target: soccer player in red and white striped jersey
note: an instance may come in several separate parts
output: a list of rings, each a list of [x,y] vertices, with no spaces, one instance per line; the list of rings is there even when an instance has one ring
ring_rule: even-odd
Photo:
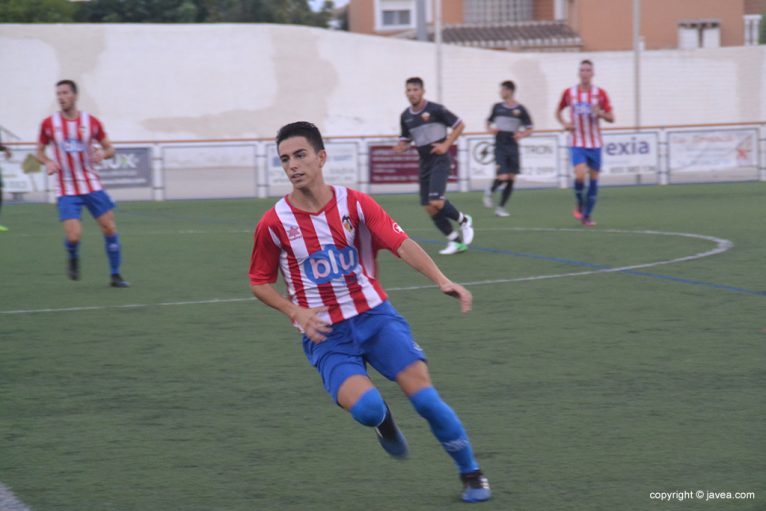
[[[130,285],[120,276],[121,248],[113,213],[114,202],[104,189],[94,165],[115,155],[115,149],[109,140],[100,121],[92,115],[77,109],[78,88],[73,80],[61,80],[56,85],[56,95],[61,110],[43,120],[39,136],[36,157],[47,169],[49,175],[56,175],[57,207],[66,236],[65,245],[68,252],[68,276],[73,280],[80,279],[79,246],[82,232],[81,221],[81,210],[84,205],[96,220],[104,235],[106,253],[109,261],[112,287],[124,288]],[[53,159],[46,154],[47,145],[53,145]]]
[[[320,132],[312,123],[298,122],[282,127],[277,136],[277,149],[284,170],[294,189],[265,214],[256,227],[249,274],[252,291],[259,300],[285,314],[302,333],[303,349],[309,361],[318,371],[329,395],[361,424],[375,428],[380,444],[393,457],[406,458],[409,448],[379,391],[368,377],[367,363],[391,381],[396,381],[457,465],[464,486],[463,499],[472,502],[490,499],[489,483],[476,462],[466,432],[456,414],[441,398],[431,382],[423,351],[415,342],[407,322],[393,307],[377,279],[376,254],[380,249],[387,249],[433,281],[443,293],[458,299],[464,312],[468,312],[473,301],[470,292],[444,275],[426,252],[368,195],[348,188],[324,184],[322,172],[327,156]],[[273,286],[281,272],[286,285],[288,297],[282,296]]]
[[[579,67],[579,84],[565,90],[556,111],[556,117],[565,129],[571,132],[571,159],[575,174],[575,193],[577,201],[573,216],[587,226],[596,226],[590,217],[595,205],[598,191],[598,178],[601,167],[601,148],[603,143],[600,125],[601,118],[610,123],[614,122],[614,114],[606,91],[592,84],[594,64],[589,60],[583,60]],[[584,186],[586,175],[590,175],[587,197],[584,197]],[[570,108],[570,120],[563,119],[563,110]]]

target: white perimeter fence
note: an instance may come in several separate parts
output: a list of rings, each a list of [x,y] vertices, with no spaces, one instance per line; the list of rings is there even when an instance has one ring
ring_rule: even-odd
[[[160,200],[258,197],[279,196],[289,191],[290,186],[281,168],[273,140],[237,140],[177,141],[116,143],[117,155],[100,166],[99,172],[105,185],[117,200]],[[766,123],[695,125],[606,130],[604,134],[603,164],[601,182],[605,185],[667,184],[726,181],[766,181]],[[398,155],[389,148],[398,140],[391,136],[374,137],[330,137],[325,140],[329,159],[325,169],[326,182],[349,186],[374,194],[411,192],[417,190],[417,156],[414,150]],[[521,188],[569,187],[572,176],[566,133],[541,131],[521,142],[522,173],[517,182]],[[464,134],[453,149],[454,163],[449,191],[471,191],[483,189],[494,176],[494,139],[490,134]],[[31,161],[33,143],[12,144],[14,155],[10,161],[0,160],[6,192],[18,201],[41,202],[55,200],[54,182]]]

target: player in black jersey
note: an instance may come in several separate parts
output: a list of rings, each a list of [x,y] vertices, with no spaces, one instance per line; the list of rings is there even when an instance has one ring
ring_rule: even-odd
[[[420,161],[420,201],[436,226],[448,239],[447,247],[438,253],[448,255],[464,252],[472,241],[474,236],[471,216],[460,212],[446,199],[445,195],[452,162],[448,150],[464,130],[463,121],[442,105],[424,100],[423,80],[414,76],[406,81],[406,94],[411,106],[401,114],[401,132],[400,143],[393,148],[399,152],[405,152],[413,143],[417,148]],[[456,221],[460,229],[460,234],[454,230],[450,220]]]
[[[485,191],[484,204],[487,208],[494,208],[493,193],[504,184],[499,205],[495,210],[495,214],[500,217],[510,216],[505,206],[512,193],[516,175],[520,174],[520,160],[519,141],[523,138],[529,136],[533,130],[532,120],[526,108],[514,100],[515,86],[513,81],[508,80],[501,83],[500,95],[503,101],[493,105],[491,113],[487,120],[487,130],[495,135],[495,146],[496,178],[489,188]]]

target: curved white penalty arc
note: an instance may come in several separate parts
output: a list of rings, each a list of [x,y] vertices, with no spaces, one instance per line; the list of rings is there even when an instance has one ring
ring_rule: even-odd
[[[510,231],[557,232],[573,232],[588,235],[603,233],[635,234],[665,236],[674,236],[698,239],[715,243],[716,247],[710,250],[687,256],[670,259],[611,268],[603,268],[574,272],[541,275],[512,278],[460,282],[465,286],[477,286],[576,277],[604,273],[622,272],[643,269],[663,265],[686,262],[720,254],[733,248],[734,244],[730,240],[698,234],[645,230],[634,230],[604,229],[590,230],[571,228],[540,228],[502,227],[496,228],[475,229],[481,231],[499,230]],[[245,298],[218,298],[205,300],[166,302],[147,304],[129,304],[106,306],[91,306],[56,308],[12,310],[0,311],[4,315],[44,313],[92,311],[110,309],[130,309],[135,308],[230,303],[252,301],[252,297]],[[408,291],[438,288],[434,285],[419,285],[417,286],[395,287],[385,288],[389,292]]]

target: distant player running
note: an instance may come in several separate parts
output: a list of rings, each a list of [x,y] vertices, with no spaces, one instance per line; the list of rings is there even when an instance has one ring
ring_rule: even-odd
[[[348,411],[357,422],[374,429],[382,447],[394,458],[407,458],[408,446],[380,393],[368,376],[367,363],[387,378],[397,382],[418,413],[427,420],[433,433],[456,463],[464,486],[462,496],[467,503],[488,500],[491,495],[489,484],[476,461],[466,432],[454,411],[443,401],[431,382],[424,352],[414,341],[408,323],[393,307],[377,279],[375,257],[379,249],[386,248],[434,282],[442,292],[459,300],[463,312],[469,312],[472,302],[471,292],[447,278],[423,249],[406,234],[370,196],[346,187],[325,185],[322,172],[327,156],[320,132],[312,123],[296,122],[280,128],[276,141],[280,160],[293,189],[262,217],[256,228],[249,275],[253,293],[261,301],[286,315],[303,333],[302,343],[306,358],[319,371],[324,387],[335,402]],[[279,293],[273,286],[281,270],[289,298]]]
[[[426,101],[424,97],[424,88],[422,79],[414,77],[406,80],[406,95],[411,105],[402,113],[400,118],[401,130],[400,143],[393,148],[400,153],[410,148],[412,142],[417,148],[420,161],[420,201],[436,226],[448,239],[447,247],[438,253],[448,255],[464,252],[472,242],[474,235],[471,216],[458,211],[445,197],[452,162],[448,151],[464,129],[463,121],[441,104]],[[461,231],[460,236],[453,228],[450,220],[457,222]]]
[[[495,214],[500,217],[509,217],[506,205],[511,195],[516,177],[520,172],[520,161],[519,140],[532,134],[533,128],[532,120],[526,108],[515,100],[514,96],[516,88],[513,81],[508,80],[501,83],[500,94],[503,101],[493,105],[490,115],[487,120],[487,130],[495,134],[495,148],[496,178],[485,192],[484,199],[484,205],[488,208],[494,207],[493,193],[505,182],[499,205],[495,210]]]
[[[57,202],[59,217],[65,232],[65,246],[68,253],[67,275],[73,280],[80,280],[79,247],[82,233],[81,220],[82,206],[86,207],[97,222],[102,231],[111,274],[110,285],[119,288],[130,287],[120,274],[121,248],[113,213],[115,204],[103,188],[98,174],[94,169],[94,165],[113,156],[115,150],[108,138],[100,121],[87,113],[79,111],[76,104],[78,95],[77,85],[72,80],[61,80],[56,85],[56,94],[61,110],[44,120],[41,126],[36,156],[37,160],[46,166],[49,175],[56,175]],[[46,156],[46,146],[53,144],[53,159]],[[97,143],[101,147],[95,148],[93,143]]]
[[[575,218],[581,221],[584,226],[595,226],[596,224],[591,218],[598,194],[598,179],[601,166],[601,150],[603,143],[600,126],[600,119],[613,123],[615,119],[609,99],[606,91],[592,84],[594,64],[589,60],[583,60],[579,67],[580,84],[565,90],[556,111],[556,117],[565,129],[571,132],[571,159],[575,174],[576,209],[571,213]],[[570,121],[565,120],[562,112],[569,106],[571,112]],[[586,198],[584,194],[586,173],[589,177],[589,185]]]

